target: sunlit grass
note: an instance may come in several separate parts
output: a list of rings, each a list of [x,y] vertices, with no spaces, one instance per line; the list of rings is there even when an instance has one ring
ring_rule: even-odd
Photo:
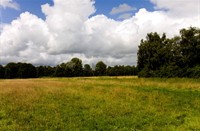
[[[146,79],[134,77],[98,77],[94,78],[53,78],[17,80],[0,80],[0,130],[160,130],[200,130],[200,79],[188,79],[184,78],[180,79],[176,78],[172,79],[160,79],[156,78]]]

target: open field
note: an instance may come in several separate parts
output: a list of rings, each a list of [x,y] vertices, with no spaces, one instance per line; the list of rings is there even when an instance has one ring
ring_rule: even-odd
[[[200,79],[194,79],[147,79],[131,77],[97,77],[95,78],[52,78],[17,80],[0,80],[0,130],[83,130],[148,130],[169,131],[174,130],[187,130],[200,131]]]

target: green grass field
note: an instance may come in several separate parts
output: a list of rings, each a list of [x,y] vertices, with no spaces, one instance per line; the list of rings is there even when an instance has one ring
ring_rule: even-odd
[[[200,79],[159,79],[155,78],[147,79],[132,77],[97,77],[95,78],[51,78],[18,80],[0,80],[0,131],[15,130],[17,131],[22,130],[84,130],[122,130],[126,131],[135,130],[172,131],[177,130],[183,131],[187,130],[196,131],[200,131]]]

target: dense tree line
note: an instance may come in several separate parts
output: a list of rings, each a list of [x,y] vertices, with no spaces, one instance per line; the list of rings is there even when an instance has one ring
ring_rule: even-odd
[[[86,63],[83,67],[82,61],[78,58],[74,58],[70,61],[65,63],[62,63],[54,67],[50,66],[39,66],[35,67],[34,65],[26,63],[9,63],[5,66],[0,65],[0,78],[6,78],[10,79],[17,78],[28,78],[47,77],[68,77],[95,76],[114,76],[137,75],[137,68],[134,66],[118,66],[110,67],[110,65],[107,69],[107,65],[102,61],[97,62],[95,69],[92,69],[90,65]]]
[[[188,29],[184,29],[180,30],[180,36],[176,36],[172,38],[168,39],[164,33],[161,37],[158,33],[151,33],[147,34],[146,39],[147,40],[141,40],[141,44],[139,45],[138,58],[138,65],[137,65],[139,72],[139,76],[142,77],[190,77],[199,78],[200,76],[200,28],[191,27]]]
[[[119,65],[115,65],[117,66],[111,67],[109,66],[106,71],[106,74],[110,76],[130,76],[137,75],[138,71],[136,67],[134,66],[125,66],[121,65],[123,66]]]
[[[35,78],[37,77],[37,73],[36,66],[35,68],[32,64],[24,63],[16,63],[10,62],[12,63],[8,63],[4,68],[1,64],[0,67],[0,78],[6,78],[10,79],[15,78]]]

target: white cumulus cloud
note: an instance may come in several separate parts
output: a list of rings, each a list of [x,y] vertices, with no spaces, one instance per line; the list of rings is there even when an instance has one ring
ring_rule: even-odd
[[[121,4],[117,7],[113,7],[110,13],[112,15],[121,13],[128,12],[135,10],[137,9],[128,5],[129,4],[123,3],[125,4]]]
[[[117,19],[123,20],[131,18],[133,14],[131,13],[125,13],[120,15],[119,15]]]
[[[19,4],[15,2],[12,0],[1,0],[0,3],[0,9],[1,7],[6,8],[11,8],[17,10],[21,9],[20,8]]]
[[[185,28],[192,26],[200,27],[200,12],[198,11],[197,4],[191,4],[192,7],[186,7],[186,9],[181,11],[181,15],[176,17],[175,14],[181,10],[173,8],[180,6],[178,2],[175,2],[175,5],[167,4],[165,0],[160,0],[161,2],[155,0],[151,0],[155,5],[158,10],[150,12],[145,9],[139,9],[137,13],[129,18],[122,21],[118,21],[111,19],[104,15],[96,15],[91,17],[95,12],[94,1],[88,0],[54,0],[54,4],[50,5],[48,4],[42,5],[42,11],[46,16],[45,20],[39,18],[35,15],[28,12],[24,12],[16,19],[12,21],[12,23],[4,25],[0,33],[0,64],[5,64],[12,61],[30,62],[36,65],[54,65],[68,61],[73,57],[77,57],[82,59],[84,63],[95,64],[97,61],[102,60],[109,65],[124,64],[137,64],[137,54],[138,46],[142,38],[145,38],[146,34],[150,32],[166,33],[170,38],[177,34],[181,28]],[[197,13],[185,15],[183,15],[189,12],[193,12],[197,11]],[[193,0],[198,1],[200,0]]]
[[[170,0],[172,1],[166,0],[151,0],[151,2],[155,4],[155,9],[162,9],[160,10],[164,9],[167,10],[167,13],[172,16],[177,17],[189,17],[198,15],[199,17],[200,9],[200,0]]]

